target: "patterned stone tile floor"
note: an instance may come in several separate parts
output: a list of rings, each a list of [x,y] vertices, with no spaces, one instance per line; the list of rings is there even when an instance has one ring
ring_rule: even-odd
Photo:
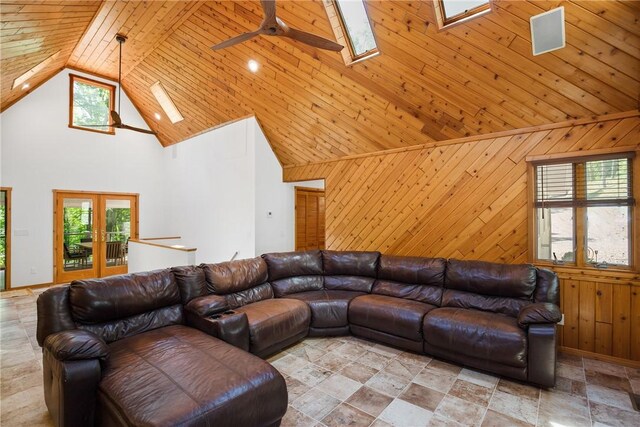
[[[440,360],[399,350],[353,337],[309,338],[268,359],[286,378],[289,394],[289,409],[283,421],[283,426],[458,426],[591,426],[640,426],[640,412],[634,411],[628,392],[640,393],[640,370],[580,357],[559,354],[557,387],[551,390],[545,390],[444,362]],[[42,353],[35,339],[36,321],[36,298],[41,291],[19,290],[0,293],[0,423],[3,427],[52,425],[44,404],[42,380]]]

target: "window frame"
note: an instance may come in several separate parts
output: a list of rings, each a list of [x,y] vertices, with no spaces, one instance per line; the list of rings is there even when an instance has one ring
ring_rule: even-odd
[[[527,168],[528,247],[528,261],[537,265],[549,267],[576,268],[582,270],[599,270],[632,272],[638,271],[640,267],[640,238],[638,234],[640,227],[640,210],[638,206],[638,195],[640,195],[640,152],[630,147],[616,147],[609,149],[598,149],[587,152],[582,151],[548,155],[530,156],[526,158]],[[587,205],[582,206],[578,203],[572,207],[574,214],[573,228],[575,247],[575,254],[573,262],[556,263],[550,260],[538,258],[537,249],[537,209],[535,205],[536,189],[536,167],[542,165],[565,163],[575,163],[575,168],[584,169],[585,162],[609,159],[623,158],[630,156],[631,176],[631,187],[633,202],[629,207],[629,265],[608,264],[606,268],[600,267],[593,263],[587,262],[585,254],[587,233]],[[573,184],[580,179],[576,173]]]
[[[346,49],[344,49],[340,52],[347,66],[372,58],[380,54],[377,38],[375,34],[374,27],[371,19],[369,13],[366,0],[361,0],[370,26],[376,47],[360,54],[356,54],[350,34],[347,29],[345,20],[339,5],[336,0],[323,0],[323,4],[338,43],[345,45]]]
[[[115,93],[116,87],[114,85],[71,73],[69,75],[70,79],[69,92],[69,128],[78,129],[86,131],[100,133],[100,134],[115,135],[115,128],[111,126],[112,122],[109,116],[109,122],[108,131],[101,130],[97,128],[91,128],[79,126],[73,123],[73,112],[74,90],[74,82],[77,81],[87,84],[107,89],[110,91],[110,98],[109,111],[113,111],[115,108]]]
[[[466,12],[447,19],[444,4],[444,0],[433,0],[436,18],[440,30],[443,30],[481,16],[492,11],[493,9],[493,4],[492,0],[488,0],[488,4],[481,5],[469,10]]]

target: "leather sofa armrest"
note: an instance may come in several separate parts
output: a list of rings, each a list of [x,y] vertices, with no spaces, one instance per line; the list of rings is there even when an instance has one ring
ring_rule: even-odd
[[[249,351],[250,341],[249,325],[246,313],[240,313],[228,310],[228,311],[208,316],[199,316],[191,311],[186,311],[186,316],[187,324],[208,334],[246,351]]]
[[[554,324],[560,322],[562,318],[562,315],[558,306],[551,303],[534,303],[522,308],[519,313],[517,321],[520,327],[524,328],[532,324]]]
[[[209,316],[229,310],[229,306],[224,296],[216,295],[205,295],[207,296],[198,297],[191,300],[186,306],[186,310],[191,312],[198,316],[203,317]]]
[[[104,361],[109,357],[110,349],[102,338],[91,332],[78,329],[68,330],[52,334],[47,337],[44,342],[44,348],[49,351],[52,356],[59,361],[87,360],[94,359],[98,359]]]

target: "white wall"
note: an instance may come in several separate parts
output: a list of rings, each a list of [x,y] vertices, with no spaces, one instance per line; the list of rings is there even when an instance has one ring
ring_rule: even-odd
[[[291,183],[282,183],[282,168],[260,128],[254,119],[256,160],[256,242],[255,247],[256,255],[270,252],[293,251],[295,243],[295,186],[301,186],[315,188],[324,188],[324,180],[306,181]]]
[[[237,250],[239,259],[253,257],[255,253],[255,186],[254,181],[255,163],[253,127],[256,120],[247,119],[222,127],[167,148],[164,153],[168,181],[166,197],[171,207],[171,229],[189,245],[197,248],[196,263],[229,261]]]
[[[0,184],[12,188],[12,287],[53,282],[53,239],[52,235],[53,189],[140,193],[140,235],[154,235],[165,231],[169,217],[165,214],[166,201],[160,191],[165,182],[162,169],[163,149],[154,136],[118,129],[115,136],[68,128],[69,96],[69,72],[65,70],[1,114]],[[128,99],[123,95],[121,116],[126,123],[134,126],[147,127]]]
[[[12,287],[53,282],[53,196],[52,189],[140,193],[140,237],[179,236],[190,246],[197,248],[196,263],[227,261],[238,251],[237,258],[247,258],[267,252],[294,250],[294,185],[323,188],[323,180],[294,184],[282,182],[282,170],[255,118],[247,118],[163,149],[154,136],[118,129],[114,136],[68,128],[69,72],[65,70],[0,115],[0,185],[13,187],[12,238]],[[128,99],[123,96],[121,117],[129,125],[147,127]]]
[[[176,266],[196,265],[196,251],[185,251],[171,248],[145,244],[131,241],[128,246],[128,257],[129,261],[128,270],[129,273],[148,271]]]

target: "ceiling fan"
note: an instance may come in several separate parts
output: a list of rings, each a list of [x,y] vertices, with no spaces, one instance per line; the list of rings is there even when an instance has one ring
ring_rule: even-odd
[[[338,43],[310,33],[288,27],[281,19],[276,16],[276,7],[275,0],[261,0],[262,7],[264,12],[264,18],[260,26],[256,31],[245,33],[215,45],[210,48],[216,50],[223,49],[248,40],[259,35],[287,37],[312,46],[322,49],[336,51],[341,51],[344,47]]]
[[[82,127],[107,127],[107,126],[119,129],[125,129],[147,134],[157,135],[157,133],[153,131],[127,125],[123,123],[118,112],[121,111],[121,86],[122,88],[121,80],[122,58],[122,45],[127,40],[126,36],[119,34],[116,35],[116,40],[119,44],[119,59],[118,82],[118,111],[112,110],[110,111],[110,115],[112,122],[108,125],[82,125]]]

